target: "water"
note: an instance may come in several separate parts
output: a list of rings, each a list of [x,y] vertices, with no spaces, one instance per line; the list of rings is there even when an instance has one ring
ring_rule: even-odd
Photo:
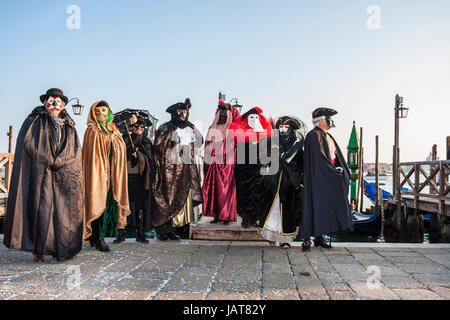
[[[355,242],[378,243],[392,243],[396,242],[395,239],[383,236],[375,237],[361,235],[355,234],[337,234],[333,236],[333,242]],[[393,178],[391,174],[387,176],[380,176],[380,188],[392,194],[393,192]],[[365,196],[363,203],[363,210],[369,209],[373,204],[369,198]],[[429,232],[428,228],[425,228],[424,233],[424,239],[423,243],[429,243]],[[366,182],[375,184],[375,177],[365,177]],[[425,178],[421,176],[420,182],[425,181]],[[411,187],[409,185],[405,185],[406,189]],[[424,190],[425,194],[427,191],[427,186]],[[302,241],[297,238],[296,241]],[[328,241],[330,237],[326,237]]]

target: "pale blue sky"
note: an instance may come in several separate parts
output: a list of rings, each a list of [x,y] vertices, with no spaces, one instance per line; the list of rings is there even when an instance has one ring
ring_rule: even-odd
[[[310,125],[311,111],[320,106],[330,106],[339,110],[334,133],[342,149],[346,149],[353,120],[365,128],[366,162],[374,162],[374,142],[376,134],[380,135],[382,161],[391,161],[393,140],[393,106],[395,93],[403,94],[406,104],[411,108],[409,117],[401,122],[401,144],[402,160],[415,161],[424,160],[434,144],[438,144],[438,154],[444,159],[445,137],[450,135],[450,1],[446,0],[341,0],[323,0],[312,1],[291,0],[191,1],[159,0],[139,1],[135,0],[35,1],[0,1],[0,95],[1,99],[0,136],[0,152],[7,152],[7,131],[10,124],[14,125],[16,135],[25,117],[39,102],[38,97],[50,87],[59,87],[70,97],[78,97],[87,108],[96,100],[103,99],[109,102],[115,112],[127,107],[150,109],[163,122],[169,119],[165,108],[190,96],[193,106],[190,119],[206,130],[213,118],[220,89],[229,98],[238,97],[246,110],[252,106],[260,106],[268,116],[297,115]],[[81,30],[68,30],[66,8],[77,4],[81,10]],[[366,23],[369,16],[366,11],[371,4],[381,8],[381,30],[368,30]],[[87,109],[83,116],[75,118],[81,139],[85,129]]]

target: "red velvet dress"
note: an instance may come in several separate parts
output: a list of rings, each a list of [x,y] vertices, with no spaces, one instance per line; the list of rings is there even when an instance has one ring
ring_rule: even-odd
[[[235,107],[231,106],[231,111],[227,112],[227,121],[222,125],[217,124],[219,117],[220,110],[217,109],[215,118],[209,130],[205,144],[204,181],[202,192],[204,200],[203,207],[203,215],[216,218],[222,221],[237,222],[236,197],[236,187],[234,171],[235,148],[234,143],[227,143],[226,132],[232,122],[240,118],[239,112]]]

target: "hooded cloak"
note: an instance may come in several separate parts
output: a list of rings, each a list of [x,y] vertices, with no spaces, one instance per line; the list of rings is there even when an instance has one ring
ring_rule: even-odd
[[[127,222],[127,216],[131,213],[129,204],[128,193],[127,158],[126,146],[121,134],[113,122],[106,126],[112,135],[105,133],[96,118],[95,112],[95,108],[100,102],[99,100],[92,105],[88,116],[87,125],[88,127],[85,133],[82,151],[83,169],[83,181],[85,193],[85,210],[84,233],[83,237],[86,241],[92,234],[92,222],[101,217],[106,208],[106,203],[108,191],[112,182],[113,199],[118,203],[118,216],[117,225],[118,229],[125,229]],[[111,148],[113,148],[113,152],[111,164],[111,171],[109,159]]]
[[[81,154],[81,148],[74,122],[70,117],[66,110],[62,110],[57,121],[41,106],[34,109],[24,122],[18,135],[5,223],[4,244],[10,249],[30,251],[36,254],[45,255],[53,255],[59,260],[69,259],[78,253],[82,247],[83,203]]]
[[[214,120],[209,129],[205,144],[205,153],[203,195],[204,200],[203,207],[203,215],[213,217],[223,221],[235,222],[237,220],[236,203],[236,186],[234,172],[234,160],[235,154],[234,145],[226,143],[227,131],[231,124],[240,117],[239,111],[232,105],[228,110],[224,105],[220,105],[217,110]],[[226,161],[230,155],[233,161]]]

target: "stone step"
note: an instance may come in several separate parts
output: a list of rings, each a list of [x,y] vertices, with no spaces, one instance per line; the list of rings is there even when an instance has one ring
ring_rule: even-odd
[[[220,222],[216,224],[209,223],[214,219],[210,217],[202,216],[199,220],[198,225],[192,224],[190,225],[191,231],[191,239],[195,240],[234,241],[266,241],[258,234],[258,228],[253,227],[245,229],[241,225],[241,218],[238,216],[237,222],[233,222],[228,225],[224,225]]]

